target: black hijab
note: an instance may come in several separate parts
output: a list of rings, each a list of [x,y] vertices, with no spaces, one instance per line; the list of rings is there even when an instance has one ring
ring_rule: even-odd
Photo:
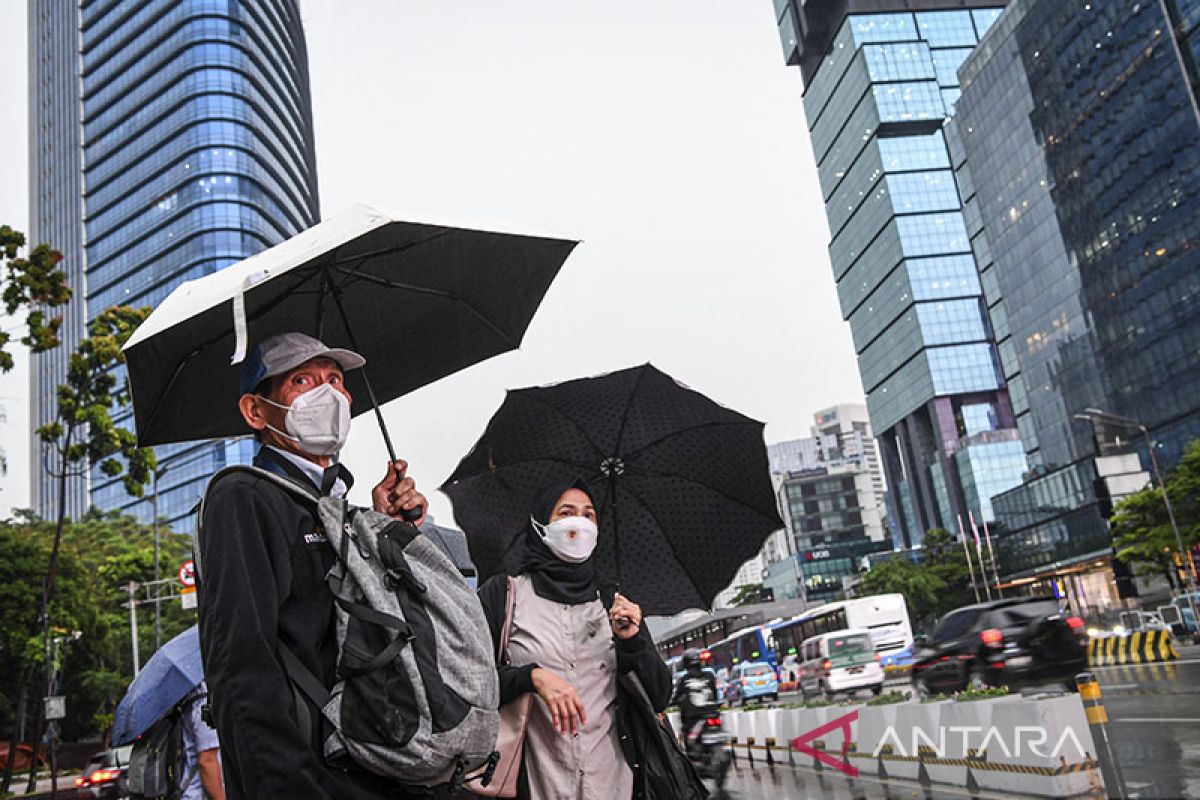
[[[534,591],[540,596],[551,601],[573,605],[593,601],[598,595],[594,556],[581,563],[570,563],[558,558],[546,545],[532,523],[527,523],[523,531],[515,537],[506,555],[506,572],[513,576],[528,574],[532,580]],[[573,488],[582,491],[596,504],[583,480],[571,479],[552,484],[539,491],[531,509],[531,516],[543,525],[548,524],[555,507],[564,493]]]

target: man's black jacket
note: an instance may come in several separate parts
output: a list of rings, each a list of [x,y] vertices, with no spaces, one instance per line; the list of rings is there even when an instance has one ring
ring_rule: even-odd
[[[227,795],[231,800],[267,798],[379,798],[397,796],[395,784],[357,770],[344,771],[328,767],[318,753],[318,735],[300,729],[295,696],[279,654],[279,644],[286,644],[304,665],[329,688],[335,683],[336,657],[334,598],[324,579],[336,557],[317,520],[315,506],[277,485],[247,472],[233,472],[208,487],[201,528],[199,625],[203,660],[215,725],[218,732]],[[266,459],[261,451],[254,464],[305,481],[304,472],[278,459]],[[316,722],[319,712],[314,709],[309,716]]]

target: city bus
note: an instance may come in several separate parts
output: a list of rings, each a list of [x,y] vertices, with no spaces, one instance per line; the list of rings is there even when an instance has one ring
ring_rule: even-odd
[[[789,665],[796,661],[802,643],[813,636],[844,629],[864,629],[870,632],[875,650],[885,662],[913,644],[913,635],[904,598],[902,594],[885,594],[830,603],[811,609],[786,621],[775,624],[769,635],[778,655],[778,662]]]
[[[771,631],[768,625],[758,625],[735,632],[706,649],[711,655],[711,667],[723,676],[730,674],[734,665],[745,662],[763,661],[770,664],[773,669],[777,667],[776,651],[771,636]]]

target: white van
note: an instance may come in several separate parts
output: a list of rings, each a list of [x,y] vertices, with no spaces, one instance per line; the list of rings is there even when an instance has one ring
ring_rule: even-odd
[[[838,693],[849,693],[868,688],[876,695],[882,692],[884,672],[874,648],[871,632],[864,629],[847,629],[818,635],[804,641],[800,651],[801,662],[799,680],[800,690],[804,697],[821,696],[831,700]]]

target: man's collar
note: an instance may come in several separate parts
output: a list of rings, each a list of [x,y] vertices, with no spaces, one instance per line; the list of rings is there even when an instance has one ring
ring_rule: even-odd
[[[264,449],[270,449],[272,453],[283,457],[291,464],[298,468],[304,475],[318,490],[322,490],[327,470],[323,470],[319,465],[300,456],[272,445],[264,445]],[[344,497],[353,483],[353,478],[345,467],[335,462],[329,468],[337,476],[328,492],[331,497]]]

